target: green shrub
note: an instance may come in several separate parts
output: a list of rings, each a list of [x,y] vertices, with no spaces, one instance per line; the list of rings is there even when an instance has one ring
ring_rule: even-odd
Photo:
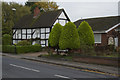
[[[12,43],[12,39],[11,35],[7,34],[4,34],[2,40],[3,45],[11,45]]]
[[[78,32],[80,40],[80,44],[83,45],[94,45],[94,35],[92,30],[89,24],[85,21],[84,21],[79,25],[78,30]]]
[[[7,53],[15,53],[15,46],[13,45],[3,45],[2,48],[2,52]]]
[[[59,44],[59,48],[62,49],[76,49],[80,47],[80,42],[78,33],[75,25],[73,24],[75,23],[69,22],[63,27],[63,29],[60,36]]]
[[[25,46],[16,46],[16,52],[17,54],[24,53],[34,52],[38,52],[41,51],[41,45],[27,45]],[[2,52],[7,53],[15,53],[15,46],[13,45],[4,45],[2,49]]]
[[[34,46],[42,46],[39,44],[35,43]]]
[[[18,55],[20,53],[22,53],[35,52],[37,52],[41,51],[41,46],[39,45],[31,45],[27,46],[17,46],[17,51]]]
[[[49,41],[49,45],[52,47],[58,47],[59,42],[59,38],[63,27],[58,23],[54,25],[51,32],[50,31]]]
[[[31,45],[31,42],[30,42],[26,40],[22,40],[24,41],[19,41],[17,44],[17,46],[22,46]]]

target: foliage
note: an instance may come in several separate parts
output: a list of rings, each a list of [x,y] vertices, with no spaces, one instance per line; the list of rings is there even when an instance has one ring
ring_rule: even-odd
[[[11,45],[12,43],[12,39],[11,35],[7,34],[4,34],[2,40],[3,45]]]
[[[24,53],[34,52],[38,52],[41,51],[41,45],[28,45],[26,46],[16,46],[16,52],[17,54]],[[4,49],[2,51],[6,53],[15,53],[15,46],[13,45],[4,45],[2,49]]]
[[[69,22],[68,23],[67,22],[65,26],[64,26],[60,36],[59,45],[60,49],[76,49],[80,47],[80,42],[78,33],[75,25],[73,24],[75,23]]]
[[[17,53],[24,53],[33,52],[37,52],[41,51],[41,45],[31,45],[27,46],[17,46]]]
[[[89,24],[85,21],[84,21],[79,25],[78,30],[78,32],[80,40],[80,44],[83,45],[93,45],[94,43],[94,35],[92,30]]]
[[[51,32],[50,33],[49,39],[49,43],[51,47],[58,47],[59,42],[59,38],[63,27],[58,23],[54,25]]]
[[[17,44],[17,46],[22,46],[31,45],[31,42],[30,42],[26,40],[21,40],[23,41],[19,41]]]
[[[37,46],[41,46],[42,45],[36,43],[33,45]]]
[[[26,2],[25,4],[26,6],[30,6],[31,8],[31,12],[33,13],[36,6],[38,6],[40,10],[41,11],[45,11],[46,12],[47,11],[54,10],[58,9],[58,4],[57,6],[56,2],[50,1],[49,0],[45,2]]]
[[[81,52],[83,55],[92,56],[96,55],[96,52],[94,51],[94,47],[89,45],[82,45],[81,50]]]
[[[15,46],[13,45],[3,45],[2,48],[2,52],[5,53],[15,53]]]
[[[17,21],[22,17],[25,15],[30,14],[30,7],[21,5],[21,4],[16,3],[12,2],[8,3],[6,2],[2,2],[2,8],[3,6],[2,11],[2,34],[5,35],[3,34],[8,34],[12,35],[12,28]]]

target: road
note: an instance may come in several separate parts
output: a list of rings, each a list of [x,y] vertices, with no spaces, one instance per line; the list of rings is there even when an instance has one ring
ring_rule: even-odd
[[[2,60],[3,62],[2,67],[3,72],[2,74],[3,78],[63,78],[67,79],[82,78],[114,78],[114,76],[107,75],[95,73],[93,72],[82,71],[75,69],[70,68],[63,66],[56,65],[50,64],[39,62],[31,61],[20,59],[9,57],[3,56]]]

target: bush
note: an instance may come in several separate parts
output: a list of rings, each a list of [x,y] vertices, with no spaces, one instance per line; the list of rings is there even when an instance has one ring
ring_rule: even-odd
[[[59,44],[59,48],[62,49],[76,49],[80,47],[80,42],[78,33],[75,25],[73,24],[75,23],[69,22],[63,27],[63,29],[60,36]]]
[[[13,45],[3,45],[2,48],[2,52],[7,53],[15,53],[15,46]]]
[[[78,30],[78,32],[80,40],[80,44],[83,45],[94,45],[94,35],[92,30],[89,24],[85,21],[84,21],[79,25]]]
[[[25,46],[16,46],[16,52],[17,54],[22,53],[36,52],[42,51],[41,50],[41,45],[27,45]],[[15,53],[15,46],[13,45],[5,45],[4,47],[3,45],[3,50],[1,50],[5,53]]]
[[[11,45],[12,43],[12,39],[11,35],[7,34],[4,34],[2,40],[3,45]]]
[[[37,52],[41,51],[41,46],[39,45],[30,45],[28,46],[17,46],[17,53],[24,53],[33,52]]]
[[[54,25],[51,32],[50,31],[49,41],[49,45],[52,47],[58,47],[59,42],[59,38],[63,27],[58,23]]]
[[[31,45],[31,42],[30,42],[26,40],[22,40],[24,41],[19,41],[17,44],[17,46],[22,46]]]

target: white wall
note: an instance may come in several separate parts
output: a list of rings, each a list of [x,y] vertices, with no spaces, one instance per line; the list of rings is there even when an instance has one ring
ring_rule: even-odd
[[[33,32],[35,31],[35,33],[33,35],[33,39],[37,38],[44,39],[48,39],[49,38],[49,36],[50,28],[45,28],[47,29],[44,28],[40,28],[42,29],[33,29],[32,33]],[[21,30],[19,29],[15,32],[17,33],[13,35],[13,39],[15,39],[15,35],[16,35],[16,39],[21,39]],[[39,41],[33,41],[32,45],[33,44],[34,45],[36,43],[45,44],[45,41],[47,46],[48,46],[48,40],[47,41],[43,40],[41,42]],[[31,29],[27,29],[27,39],[31,39]],[[26,29],[23,29],[22,32],[23,36],[22,34],[22,39],[26,39]],[[17,41],[19,40],[13,40],[13,44],[17,43],[21,40]],[[13,34],[15,31],[16,30],[13,30]],[[45,38],[45,34],[46,32],[46,36]],[[43,47],[46,45],[42,45]]]

